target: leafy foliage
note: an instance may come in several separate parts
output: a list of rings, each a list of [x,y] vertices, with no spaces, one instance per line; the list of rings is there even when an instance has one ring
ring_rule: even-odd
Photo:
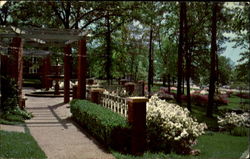
[[[117,150],[124,151],[126,152],[129,151],[130,143],[129,145],[130,138],[130,128],[125,118],[99,105],[90,102],[85,100],[73,100],[70,104],[70,110],[73,115],[73,117],[79,124],[85,128],[95,136],[99,141],[103,143],[107,146]]]
[[[10,78],[11,77],[6,77],[1,75],[1,80],[3,81],[1,81],[4,85],[2,87],[2,91],[3,89],[4,93],[2,97],[2,107],[1,107],[3,111],[5,111],[12,110],[18,106],[18,92],[15,80]]]

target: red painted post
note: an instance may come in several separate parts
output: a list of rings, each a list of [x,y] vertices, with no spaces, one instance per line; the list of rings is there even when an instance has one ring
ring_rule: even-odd
[[[77,86],[75,84],[73,87],[73,99],[77,99]]]
[[[71,68],[70,66],[70,61],[71,51],[71,47],[70,45],[66,45],[64,48],[64,103],[68,103],[70,100],[70,71],[73,71],[69,69]]]
[[[127,92],[128,92],[129,95],[132,95],[135,89],[135,83],[131,82],[128,82],[124,84]]]
[[[130,123],[132,127],[131,138],[131,153],[134,155],[140,155],[144,153],[146,142],[146,102],[149,100],[145,97],[129,97],[127,98],[128,104],[128,119],[129,125]]]
[[[0,54],[1,62],[1,70],[0,75],[5,76],[9,75],[8,74],[9,63],[9,59],[7,55],[4,55]],[[1,102],[0,100],[1,104],[0,102],[1,106],[2,106],[5,101],[8,97],[4,92],[9,88],[5,87],[7,86],[6,81],[7,80],[2,80],[0,76],[1,81],[0,79],[1,85]]]
[[[86,54],[87,50],[86,45],[86,37],[83,37],[80,41],[79,39],[78,46],[79,44],[78,49],[78,80],[77,97],[79,99],[86,99]]]
[[[10,77],[14,78],[17,84],[18,91],[19,105],[21,108],[22,106],[22,92],[23,74],[23,43],[21,38],[20,37],[16,37],[12,39],[12,42],[10,46],[10,55],[11,53],[10,62],[10,66],[11,64],[10,71]]]
[[[98,104],[100,104],[101,95],[104,91],[104,89],[100,88],[92,88],[90,91],[91,98],[91,102]]]
[[[42,75],[43,73],[42,78],[43,86],[46,90],[50,90],[48,89],[52,86],[51,82],[53,81],[49,80],[48,75],[50,75],[51,64],[50,59],[50,55],[49,55],[43,59],[43,71]]]

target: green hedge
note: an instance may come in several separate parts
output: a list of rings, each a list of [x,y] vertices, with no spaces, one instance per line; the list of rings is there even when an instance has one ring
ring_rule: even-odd
[[[119,151],[128,152],[130,149],[130,127],[128,123],[125,118],[99,105],[93,103],[86,100],[78,100],[76,99],[70,102],[70,110],[72,114],[74,119],[83,127],[88,130],[89,133],[93,136],[100,142],[111,148]]]

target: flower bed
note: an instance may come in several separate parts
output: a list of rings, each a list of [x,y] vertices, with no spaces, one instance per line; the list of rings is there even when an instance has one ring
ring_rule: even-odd
[[[202,106],[206,106],[208,103],[208,95],[207,95],[191,94],[191,98],[192,102],[196,105]],[[228,96],[226,94],[222,94],[220,95],[215,95],[214,100],[214,102],[217,106],[226,105],[228,104]]]
[[[250,94],[246,93],[238,93],[235,95],[241,98],[248,99],[250,99]]]
[[[202,135],[207,127],[205,123],[199,123],[189,115],[189,111],[185,108],[180,107],[179,105],[167,103],[166,101],[160,99],[155,95],[150,98],[147,107],[147,138],[149,149],[157,150],[156,151],[164,149],[164,150],[169,152],[172,150],[178,153],[183,153],[183,154],[191,152],[191,146],[195,143],[198,136]]]

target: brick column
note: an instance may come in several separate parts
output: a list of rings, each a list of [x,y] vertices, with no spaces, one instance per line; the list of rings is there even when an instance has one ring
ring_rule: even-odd
[[[76,99],[77,97],[77,85],[74,85],[73,88],[73,99]]]
[[[23,43],[21,38],[19,37],[14,37],[12,41],[10,50],[10,54],[11,54],[9,63],[10,65],[10,74],[9,74],[11,78],[14,78],[17,84],[18,92],[18,96],[19,100],[18,102],[20,107],[22,107],[22,92],[23,74]]]
[[[132,95],[133,91],[134,93],[135,87],[135,83],[131,82],[127,82],[126,84],[125,82],[125,87],[127,92],[128,92],[129,95]]]
[[[129,81],[126,79],[122,79],[118,82],[122,85],[125,85],[126,81],[127,82]]]
[[[48,89],[50,88],[52,84],[50,83],[53,81],[49,80],[48,75],[50,75],[51,64],[50,59],[50,55],[49,55],[43,59],[43,66],[42,81],[42,85],[46,90],[50,90]]]
[[[131,151],[133,155],[140,155],[144,153],[146,142],[146,102],[149,100],[145,97],[129,97],[127,98],[128,106],[128,119],[129,125],[130,123],[132,127],[131,138]]]
[[[7,76],[8,72],[9,64],[9,58],[5,55],[1,55],[0,53],[1,63],[1,70],[0,75],[1,75],[3,76]],[[1,103],[0,107],[4,106],[3,105],[3,104],[8,97],[4,92],[9,88],[5,87],[7,86],[6,81],[7,80],[2,79],[2,77],[0,76],[1,87],[1,101],[0,105]]]
[[[145,96],[144,88],[145,84],[143,80],[139,81],[138,80],[138,84],[141,86],[141,90],[140,93],[141,91],[140,95],[142,96]]]
[[[87,50],[86,45],[86,37],[83,37],[83,39],[79,40],[78,45],[79,45],[78,48],[78,80],[77,97],[79,99],[86,99],[86,54]]]
[[[69,69],[71,69],[70,63],[71,51],[71,47],[70,45],[66,45],[64,48],[64,103],[68,103],[70,100],[70,75],[71,73],[69,72],[73,71]]]
[[[104,89],[100,88],[92,88],[90,91],[91,98],[91,102],[98,104],[100,104],[101,95],[104,91]]]

